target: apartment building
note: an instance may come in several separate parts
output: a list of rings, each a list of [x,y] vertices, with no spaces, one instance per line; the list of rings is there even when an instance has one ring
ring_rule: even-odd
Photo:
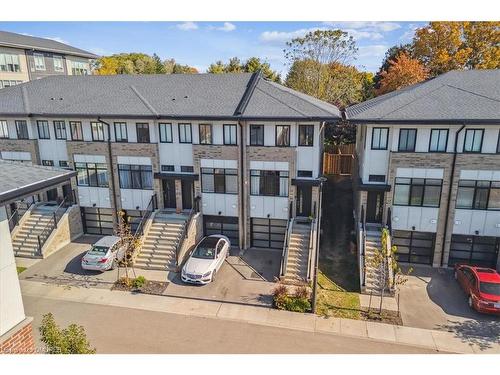
[[[68,45],[54,40],[13,33],[4,31],[0,31],[0,88],[9,87],[25,82],[53,75],[86,75],[91,73],[91,61],[99,57],[89,52]]]
[[[483,70],[478,71],[452,71],[432,79],[350,107],[346,112],[346,118],[357,126],[358,177],[356,183],[356,214],[361,230],[370,231],[385,225],[391,230],[393,244],[398,247],[398,262],[430,265],[437,267],[450,267],[458,262],[499,268],[500,217],[500,70]]]

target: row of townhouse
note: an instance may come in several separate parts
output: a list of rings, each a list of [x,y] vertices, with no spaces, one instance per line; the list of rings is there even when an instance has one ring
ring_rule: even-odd
[[[499,251],[500,231],[500,70],[483,70],[479,71],[453,71],[424,82],[350,107],[346,112],[347,119],[357,125],[357,141],[358,171],[355,183],[356,215],[360,230],[375,231],[386,225],[391,229],[392,243],[398,247],[398,261],[440,267],[452,266],[457,263],[468,263],[491,267],[500,267]],[[364,244],[360,243],[361,252]]]
[[[84,75],[91,74],[91,68],[92,60],[97,59],[98,56],[90,52],[50,39],[42,38],[2,31],[0,31],[0,89],[16,85],[25,82],[53,75]]]

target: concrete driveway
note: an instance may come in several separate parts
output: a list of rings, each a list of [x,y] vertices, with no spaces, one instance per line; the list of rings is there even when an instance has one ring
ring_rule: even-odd
[[[149,280],[165,281],[169,283],[164,293],[165,295],[191,298],[195,299],[219,301],[258,305],[271,305],[272,301],[271,293],[276,284],[272,281],[279,271],[280,252],[270,251],[248,250],[241,257],[237,250],[232,250],[231,254],[217,275],[217,280],[213,283],[205,286],[187,285],[181,282],[179,274],[174,272],[134,269],[136,276],[142,275]],[[100,237],[96,236],[85,235],[48,257],[33,264],[26,270],[19,275],[22,280],[43,282],[71,287],[90,288],[101,288],[110,289],[117,278],[125,273],[124,268],[103,272],[87,271],[82,269],[80,263],[82,257],[89,248],[91,244],[96,242]],[[19,259],[19,264],[23,263],[23,259]]]

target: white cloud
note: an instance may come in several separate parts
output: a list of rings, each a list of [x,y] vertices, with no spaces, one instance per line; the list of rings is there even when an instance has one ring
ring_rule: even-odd
[[[383,32],[387,32],[395,30],[401,28],[401,26],[399,23],[393,22],[360,21],[348,22],[336,22],[330,21],[325,23],[326,25],[333,26],[337,26],[341,28],[360,29]]]
[[[379,40],[384,38],[382,34],[378,32],[367,31],[352,29],[343,29],[343,31],[347,32],[357,40],[364,39]]]
[[[199,28],[197,24],[195,22],[189,21],[187,22],[181,23],[176,25],[177,28],[181,30],[186,31],[195,30]]]
[[[361,46],[359,48],[359,56],[360,58],[367,57],[376,57],[376,58],[384,56],[389,47],[389,46],[381,44],[373,44],[375,45],[371,45]]]
[[[305,28],[297,30],[287,32],[283,31],[265,31],[261,33],[260,37],[261,41],[273,43],[282,43],[290,40],[294,38],[301,37],[305,35],[309,32],[320,30],[325,28]]]
[[[232,31],[236,29],[236,26],[232,23],[228,22],[224,22],[222,26],[216,27],[218,26],[209,26],[209,29],[221,31],[228,32]]]

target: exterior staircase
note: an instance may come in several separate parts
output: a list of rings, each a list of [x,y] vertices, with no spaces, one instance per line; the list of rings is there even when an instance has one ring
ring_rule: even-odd
[[[365,256],[365,283],[364,292],[368,294],[372,292],[375,293],[380,291],[379,285],[381,281],[380,276],[381,270],[374,267],[372,263],[374,255],[376,249],[382,250],[381,236],[382,234],[380,225],[370,224],[366,224]]]
[[[158,211],[155,215],[152,223],[148,231],[144,236],[141,250],[136,259],[134,265],[139,268],[158,270],[165,270],[175,271],[177,260],[177,249],[184,233],[184,229],[187,224],[188,216],[183,214],[170,213],[162,211]]]
[[[292,230],[288,246],[288,252],[284,282],[291,284],[295,284],[307,282],[307,276],[309,255],[309,251],[311,227],[311,223],[307,221],[298,221],[296,218],[292,225]]]

